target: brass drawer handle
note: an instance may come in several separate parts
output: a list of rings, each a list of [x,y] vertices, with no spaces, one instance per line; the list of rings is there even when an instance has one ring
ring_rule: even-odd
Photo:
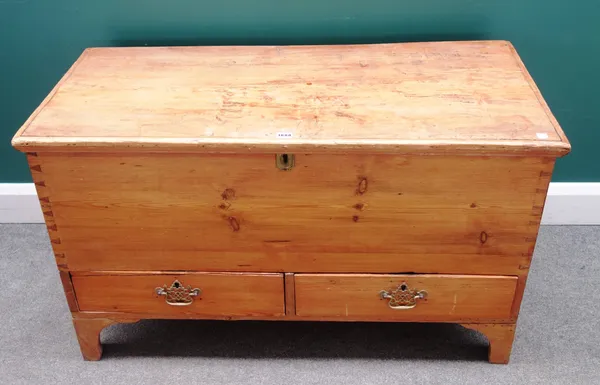
[[[382,299],[389,299],[388,305],[391,309],[398,310],[402,310],[411,309],[417,306],[417,299],[425,299],[427,296],[427,292],[423,290],[418,290],[409,288],[407,284],[404,282],[395,289],[396,290],[388,291],[383,290],[379,293]]]
[[[202,290],[198,288],[191,289],[193,288],[189,285],[186,287],[181,284],[178,280],[175,280],[168,288],[166,284],[162,287],[157,287],[155,290],[156,294],[160,296],[166,296],[165,301],[168,305],[177,306],[188,306],[192,304],[194,300],[194,297],[200,296]]]

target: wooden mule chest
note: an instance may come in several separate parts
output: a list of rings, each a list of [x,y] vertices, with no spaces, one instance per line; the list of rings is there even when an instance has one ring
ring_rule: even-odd
[[[84,359],[95,360],[101,357],[100,331],[109,324],[151,318],[438,322],[459,323],[484,333],[490,341],[489,361],[507,363],[554,161],[569,152],[571,146],[511,44],[504,41],[322,46],[88,48],[13,138],[13,146],[26,153]]]

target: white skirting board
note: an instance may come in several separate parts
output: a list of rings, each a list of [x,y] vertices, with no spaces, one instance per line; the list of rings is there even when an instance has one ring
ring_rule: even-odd
[[[557,183],[550,183],[548,195],[542,220],[542,225],[600,225],[600,183]],[[0,223],[43,223],[43,217],[33,183],[0,183]]]
[[[0,183],[0,223],[43,223],[44,221],[40,205],[37,196],[34,183]]]

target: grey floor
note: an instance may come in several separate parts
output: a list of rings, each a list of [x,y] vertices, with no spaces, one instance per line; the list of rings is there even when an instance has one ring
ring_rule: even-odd
[[[105,350],[103,361],[84,362],[80,355],[44,227],[40,225],[0,225],[0,384],[223,384],[528,384],[600,384],[600,227],[545,227],[541,231],[523,305],[511,361],[508,366],[487,364],[486,359],[486,340],[479,334],[455,325],[419,324],[252,322],[177,321],[143,321],[137,324],[110,326],[102,334]]]

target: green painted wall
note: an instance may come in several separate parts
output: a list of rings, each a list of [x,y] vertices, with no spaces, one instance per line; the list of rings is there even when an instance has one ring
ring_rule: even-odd
[[[250,0],[0,0],[0,182],[28,182],[30,178],[23,155],[10,148],[10,138],[41,101],[86,46],[169,45],[292,44],[320,44],[482,39],[505,39],[513,42],[556,116],[571,140],[574,152],[558,162],[554,181],[600,181],[600,48],[600,0],[569,2],[562,0]]]

